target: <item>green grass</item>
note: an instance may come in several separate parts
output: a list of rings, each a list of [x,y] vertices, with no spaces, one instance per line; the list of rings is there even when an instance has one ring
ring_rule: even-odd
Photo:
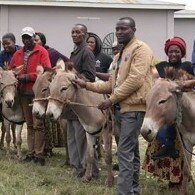
[[[83,183],[72,175],[72,171],[70,167],[66,166],[62,167],[60,166],[63,162],[65,158],[65,150],[62,148],[55,148],[54,151],[55,155],[51,158],[47,158],[46,166],[39,166],[32,163],[23,163],[15,158],[15,151],[12,152],[12,158],[8,159],[5,154],[5,150],[0,150],[0,195],[115,195],[115,186],[112,188],[105,187],[106,173],[105,167],[103,161],[100,161],[101,175],[99,179],[93,180],[89,183]],[[166,184],[159,183],[153,176],[141,170],[140,180],[141,194],[148,195],[158,195],[168,194],[172,195],[175,193],[171,193],[165,188]],[[141,160],[143,158],[147,144],[140,136],[140,143]],[[23,151],[25,155],[26,149],[25,133],[24,138]],[[193,194],[193,188],[190,184],[189,194]],[[114,162],[118,161],[117,160],[115,155],[113,155],[114,158]],[[115,147],[113,149],[113,154],[117,151]],[[114,173],[117,175],[117,172]]]

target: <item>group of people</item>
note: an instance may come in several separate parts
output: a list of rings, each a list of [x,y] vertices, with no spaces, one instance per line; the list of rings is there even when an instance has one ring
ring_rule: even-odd
[[[45,136],[46,128],[42,120],[35,118],[32,114],[32,108],[28,106],[33,102],[33,93],[32,88],[36,78],[36,69],[37,65],[41,65],[45,68],[50,68],[55,66],[57,59],[62,58],[65,62],[71,61],[75,69],[80,73],[80,78],[74,81],[82,87],[95,92],[109,94],[108,98],[99,104],[97,108],[104,110],[114,106],[115,117],[120,130],[117,153],[119,165],[119,173],[117,185],[117,194],[120,195],[140,194],[139,183],[140,161],[138,136],[143,121],[146,108],[146,96],[152,86],[154,74],[153,67],[154,57],[151,48],[145,43],[136,38],[135,34],[136,30],[136,25],[134,19],[130,17],[123,17],[118,20],[116,24],[116,32],[117,42],[113,46],[113,52],[116,52],[113,59],[102,52],[102,46],[101,39],[94,33],[89,33],[85,24],[75,24],[71,32],[73,42],[75,45],[69,59],[56,50],[46,45],[46,38],[44,34],[39,32],[35,32],[33,28],[29,27],[22,29],[21,38],[22,36],[23,47],[17,46],[15,38],[12,33],[5,34],[2,38],[2,44],[4,49],[0,54],[0,65],[2,68],[17,69],[17,78],[19,82],[19,91],[21,98],[21,104],[27,125],[27,133],[28,153],[24,159],[25,162],[33,161],[44,166],[45,162],[44,150],[48,147],[46,143],[48,138]],[[154,143],[148,147],[146,154],[146,159],[143,166],[144,169],[170,181],[170,186],[180,185],[182,179],[182,163],[183,157],[179,153],[177,139],[174,127],[161,128]],[[74,170],[74,176],[81,177],[85,174],[86,132],[76,116],[71,110],[67,119],[68,126],[67,131],[67,140],[69,153],[70,163]],[[156,73],[159,77],[166,78],[166,67],[171,67],[184,70],[194,76],[193,67],[190,62],[182,62],[182,58],[186,55],[186,45],[184,40],[179,37],[175,37],[166,41],[164,50],[168,58],[168,61],[155,64]],[[173,163],[163,171],[151,169],[151,165],[164,158],[169,158]],[[180,161],[179,170],[181,174],[172,176],[171,166]],[[93,167],[93,177],[99,177],[99,171],[96,160]],[[189,83],[185,83],[183,87],[194,87],[194,81]],[[166,170],[169,174],[163,174]],[[99,81],[95,78],[99,76]]]

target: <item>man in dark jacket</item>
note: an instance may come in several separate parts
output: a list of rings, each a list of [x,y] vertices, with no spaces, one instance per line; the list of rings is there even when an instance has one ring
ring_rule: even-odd
[[[95,81],[95,71],[96,73],[95,64],[95,57],[92,51],[87,47],[86,40],[87,32],[87,28],[85,25],[81,24],[76,24],[72,29],[72,33],[71,31],[73,41],[75,45],[73,52],[71,52],[70,61],[74,62],[73,63],[74,68],[80,73],[81,77],[88,81],[93,82]],[[84,175],[85,171],[85,156],[87,144],[86,137],[86,133],[84,129],[81,125],[76,115],[75,116],[73,112],[69,115],[68,124],[67,135],[68,133],[68,147],[69,151],[70,163],[75,169],[74,173],[77,177],[81,177]],[[97,177],[99,173],[97,166],[94,166],[93,173],[93,177]]]

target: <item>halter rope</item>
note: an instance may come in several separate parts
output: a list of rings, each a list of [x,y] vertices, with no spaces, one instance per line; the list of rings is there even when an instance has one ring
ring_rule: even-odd
[[[75,105],[89,107],[97,108],[98,110],[98,106],[96,105],[89,105],[76,102],[72,102],[69,100],[64,101],[59,99],[60,98],[55,98],[50,96],[46,99],[48,100],[52,100],[57,101],[62,104],[64,105],[68,104],[66,105]]]
[[[14,121],[7,118],[9,117],[6,117],[3,113],[2,111],[1,113],[2,117],[11,123],[13,123],[18,125],[22,125],[25,121],[25,120],[17,122],[18,121]],[[16,82],[9,84],[5,85],[0,91],[0,92],[2,96],[2,92],[6,87],[11,86],[16,86],[17,82],[16,80]]]
[[[191,170],[191,168],[188,162],[185,151],[184,152],[184,148],[189,154],[194,155],[195,155],[195,153],[192,152],[188,150],[179,131],[179,127],[181,126],[182,120],[182,94],[177,94],[176,97],[176,103],[177,107],[176,116],[175,124],[177,135],[181,144],[184,156],[184,160],[186,161],[187,168],[189,172],[189,174],[191,178],[193,185],[195,188],[195,184]]]

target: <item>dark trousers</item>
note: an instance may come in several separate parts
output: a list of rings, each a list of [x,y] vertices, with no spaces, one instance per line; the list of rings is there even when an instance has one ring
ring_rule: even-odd
[[[67,136],[68,148],[70,160],[70,164],[75,168],[76,174],[80,174],[84,172],[85,172],[85,156],[87,144],[86,137],[86,133],[84,129],[78,120],[67,120],[68,127],[67,130]]]

